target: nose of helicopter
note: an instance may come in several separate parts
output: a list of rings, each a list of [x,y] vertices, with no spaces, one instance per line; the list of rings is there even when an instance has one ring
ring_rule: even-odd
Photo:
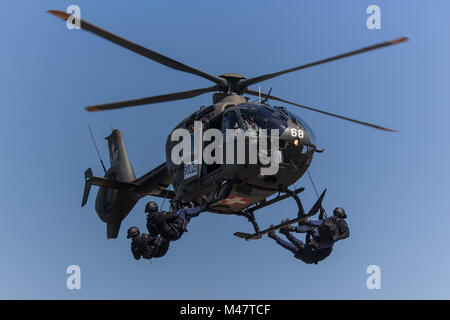
[[[283,150],[283,162],[289,166],[293,166],[296,171],[305,171],[311,162],[314,152],[316,148],[315,143],[315,137],[313,131],[303,122],[297,121],[294,123],[290,123],[287,129],[281,137],[280,146]]]
[[[292,122],[288,123],[288,127],[282,136],[288,144],[290,144],[294,147],[300,148],[304,146],[309,146],[315,149],[316,145],[316,139],[314,133],[310,127],[304,121],[299,118],[295,118]]]

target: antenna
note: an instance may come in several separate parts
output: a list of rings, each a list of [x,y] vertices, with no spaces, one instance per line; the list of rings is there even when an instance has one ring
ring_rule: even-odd
[[[92,140],[94,144],[96,150],[101,164],[105,173],[106,173],[106,169],[104,164],[103,162],[100,154],[95,140],[90,126],[88,123],[88,126]]]
[[[268,100],[272,90],[272,89],[271,87],[265,98],[260,102],[265,103],[268,101]]]

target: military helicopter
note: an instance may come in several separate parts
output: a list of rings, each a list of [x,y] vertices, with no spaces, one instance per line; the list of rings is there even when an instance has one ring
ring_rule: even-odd
[[[81,206],[85,206],[92,185],[99,186],[95,207],[100,219],[107,224],[107,238],[117,238],[121,223],[139,200],[147,195],[170,199],[173,206],[189,204],[204,205],[208,212],[243,216],[251,222],[255,232],[251,233],[236,232],[235,235],[247,240],[260,238],[264,234],[282,227],[308,218],[319,211],[326,189],[320,196],[309,212],[305,213],[298,194],[305,188],[292,190],[287,189],[304,175],[312,161],[314,153],[323,151],[316,148],[315,134],[305,121],[284,107],[272,106],[268,103],[269,99],[377,129],[387,131],[395,131],[384,127],[346,117],[296,103],[275,96],[270,93],[261,93],[248,87],[285,74],[407,41],[408,37],[403,37],[281,71],[248,78],[236,73],[228,73],[216,76],[194,68],[127,40],[80,19],[81,28],[125,48],[170,68],[195,75],[213,82],[213,86],[143,98],[85,107],[88,112],[103,111],[192,98],[207,93],[214,92],[212,105],[203,107],[180,122],[174,129],[192,128],[195,121],[200,121],[205,128],[221,130],[240,128],[244,129],[250,118],[259,128],[278,129],[280,133],[279,140],[279,148],[282,160],[276,175],[261,175],[259,169],[262,164],[209,164],[203,163],[177,164],[172,161],[171,154],[176,142],[172,141],[170,133],[166,143],[166,161],[137,179],[128,158],[122,134],[117,128],[107,137],[110,159],[110,167],[107,171],[102,162],[105,173],[104,178],[94,176],[90,167],[85,173],[85,187]],[[260,231],[253,212],[292,196],[297,203],[299,212],[297,218],[281,223],[274,227]],[[69,13],[50,9],[48,12],[66,21],[70,18]],[[250,102],[244,94],[260,98],[255,102]],[[204,142],[203,149],[209,144]]]

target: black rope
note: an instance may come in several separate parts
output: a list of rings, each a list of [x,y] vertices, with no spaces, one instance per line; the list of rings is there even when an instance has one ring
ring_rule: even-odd
[[[162,204],[160,207],[160,210],[163,210],[164,205],[167,199],[167,196],[169,192],[169,187],[165,190],[166,192],[166,198],[165,196]]]
[[[319,198],[319,196],[316,188],[312,178],[310,174],[309,170],[307,170],[308,175],[310,180],[315,192],[317,198]]]
[[[309,171],[309,169],[307,169],[307,172],[310,180],[315,192],[317,198],[319,198],[319,197],[316,187]],[[329,217],[328,216],[325,209],[324,210],[323,208],[325,217]]]
[[[107,170],[106,169],[102,159],[96,142],[90,126],[88,123],[88,125],[89,131],[93,142],[99,158],[101,164],[105,173],[106,173]]]

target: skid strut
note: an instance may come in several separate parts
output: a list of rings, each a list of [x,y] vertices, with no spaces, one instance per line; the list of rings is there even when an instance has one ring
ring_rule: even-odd
[[[305,214],[302,203],[297,194],[301,192],[305,189],[302,188],[295,191],[285,190],[285,194],[278,196],[270,201],[266,201],[242,212],[238,215],[246,217],[252,224],[256,233],[251,234],[240,232],[235,232],[234,235],[243,239],[248,240],[259,239],[264,235],[295,223],[299,223],[306,220],[310,217],[314,216],[322,207],[322,202],[326,192],[326,188],[323,192],[314,205],[307,214]],[[255,219],[253,212],[269,205],[290,197],[291,196],[294,198],[298,206],[299,211],[297,218],[292,219],[281,223],[273,227],[268,228],[261,231]]]

